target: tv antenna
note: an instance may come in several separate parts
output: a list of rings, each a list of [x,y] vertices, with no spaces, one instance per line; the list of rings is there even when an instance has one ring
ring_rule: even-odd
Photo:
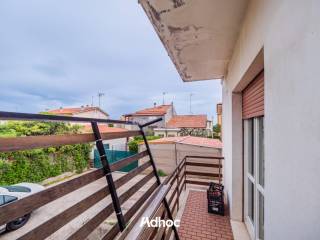
[[[100,92],[98,93],[99,105],[98,105],[100,109],[101,106],[101,98],[106,94],[104,93]]]

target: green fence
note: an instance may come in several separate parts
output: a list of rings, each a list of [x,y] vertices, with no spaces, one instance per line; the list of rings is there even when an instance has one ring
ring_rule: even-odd
[[[120,161],[120,160],[133,155],[136,153],[128,151],[110,150],[109,151],[108,146],[105,146],[105,150],[107,157],[108,161],[110,164],[115,162]],[[94,167],[97,168],[102,168],[102,166],[99,154],[97,150],[95,148],[94,153]],[[132,163],[121,169],[119,171],[128,172],[138,167],[138,160]]]

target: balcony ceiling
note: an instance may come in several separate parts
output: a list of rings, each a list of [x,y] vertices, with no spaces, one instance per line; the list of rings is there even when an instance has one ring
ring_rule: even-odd
[[[177,69],[183,81],[191,81],[213,79],[221,79],[226,73],[228,64],[230,60],[238,35],[247,5],[248,0],[139,0],[141,4]]]

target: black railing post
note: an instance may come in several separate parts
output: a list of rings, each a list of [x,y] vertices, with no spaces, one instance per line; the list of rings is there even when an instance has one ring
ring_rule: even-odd
[[[143,130],[143,127],[147,126],[151,124],[151,122],[143,125],[138,125],[140,129],[148,154],[150,158],[150,160],[156,180],[158,185],[161,185],[161,181],[152,155],[147,139]],[[164,205],[167,211],[168,217],[170,220],[174,221],[170,208],[170,207],[165,197],[164,199]],[[175,239],[179,240],[180,239],[179,236],[177,229],[173,223],[172,229],[174,230]],[[158,120],[155,121],[159,121],[159,118]],[[154,120],[153,122],[155,122]]]
[[[96,141],[96,146],[99,153],[104,172],[105,174],[112,200],[114,209],[116,214],[120,230],[123,231],[125,228],[126,224],[121,210],[121,206],[119,200],[116,189],[111,172],[109,163],[108,162],[101,135],[98,126],[97,122],[91,122],[92,127],[93,131]]]

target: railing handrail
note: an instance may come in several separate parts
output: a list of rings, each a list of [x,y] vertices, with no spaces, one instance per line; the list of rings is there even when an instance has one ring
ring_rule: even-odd
[[[186,155],[185,158],[195,158],[210,159],[224,159],[224,157],[222,156],[208,156],[194,155]]]
[[[18,120],[39,121],[44,121],[65,122],[86,122],[91,123],[89,122],[106,123],[120,124],[131,125],[139,125],[139,123],[131,121],[128,121],[109,119],[94,118],[80,117],[67,116],[57,115],[43,114],[23,113],[0,111],[0,120]],[[161,117],[146,123],[141,126],[145,127],[160,121],[163,119]]]

